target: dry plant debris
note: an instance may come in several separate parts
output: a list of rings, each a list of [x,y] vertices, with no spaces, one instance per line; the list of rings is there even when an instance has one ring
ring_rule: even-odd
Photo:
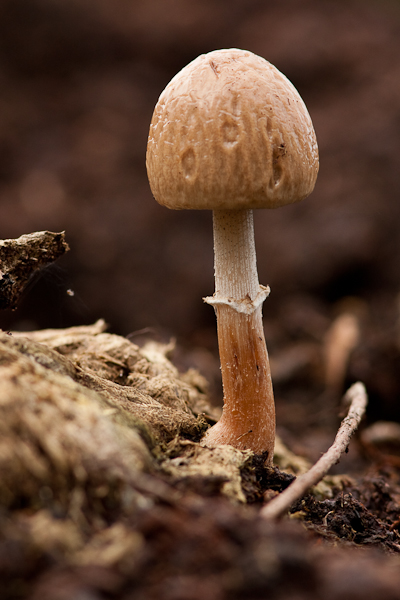
[[[16,239],[0,240],[0,309],[15,308],[21,295],[32,275],[46,265],[54,261],[70,249],[65,240],[65,232],[57,233],[42,231],[24,235]]]
[[[363,416],[364,416],[367,404],[367,397],[365,387],[359,381],[349,389],[345,396],[345,402],[350,404],[348,414],[343,421],[333,444],[329,449],[308,472],[300,476],[279,496],[272,500],[262,509],[261,514],[265,519],[275,519],[282,516],[287,510],[313,486],[319,483],[332,467],[340,460],[340,456],[347,450],[352,436],[358,427]]]

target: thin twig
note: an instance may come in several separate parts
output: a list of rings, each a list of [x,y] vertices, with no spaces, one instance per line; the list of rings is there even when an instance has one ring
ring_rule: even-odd
[[[308,491],[311,487],[315,485],[325,476],[332,466],[338,462],[342,454],[347,450],[351,437],[356,430],[364,414],[368,400],[364,384],[359,382],[352,385],[345,395],[344,400],[350,405],[348,413],[342,422],[333,444],[329,449],[308,472],[300,476],[278,496],[272,500],[262,509],[260,513],[263,518],[271,520],[279,518],[288,511],[291,506]]]

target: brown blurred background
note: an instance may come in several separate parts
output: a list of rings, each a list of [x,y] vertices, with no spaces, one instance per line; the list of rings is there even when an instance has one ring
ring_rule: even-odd
[[[200,299],[213,292],[212,214],[205,212],[175,212],[159,207],[152,197],[146,178],[145,157],[148,128],[156,99],[173,75],[199,54],[223,47],[243,47],[263,56],[284,72],[299,90],[311,114],[319,142],[321,166],[315,193],[302,203],[275,211],[256,211],[256,237],[260,282],[271,285],[272,293],[263,310],[270,331],[283,315],[296,327],[296,307],[314,305],[318,314],[327,314],[343,297],[354,296],[378,308],[399,290],[400,235],[400,1],[364,0],[147,0],[2,0],[0,7],[0,238],[5,239],[38,230],[66,231],[71,252],[33,281],[17,311],[1,314],[2,328],[64,327],[106,318],[112,331],[126,335],[149,326],[186,343],[212,348],[215,343],[214,311]]]

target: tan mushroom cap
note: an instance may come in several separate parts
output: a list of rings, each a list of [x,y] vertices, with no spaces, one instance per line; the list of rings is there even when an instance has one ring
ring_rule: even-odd
[[[162,93],[154,110],[149,135],[146,161],[149,180],[153,195],[160,204],[173,209],[207,209],[211,210],[273,208],[301,200],[313,191],[318,171],[318,148],[312,122],[305,105],[297,91],[285,76],[266,60],[248,51],[227,48],[200,56],[180,71],[171,81]]]

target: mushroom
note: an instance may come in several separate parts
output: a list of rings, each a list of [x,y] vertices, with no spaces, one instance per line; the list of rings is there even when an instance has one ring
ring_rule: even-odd
[[[269,292],[269,288],[260,286],[257,273],[252,210],[258,208],[274,208],[301,200],[310,194],[314,187],[318,171],[318,149],[312,122],[303,101],[290,81],[266,60],[248,51],[236,49],[225,49],[203,54],[181,70],[170,82],[162,93],[154,110],[149,133],[146,162],[150,186],[155,199],[162,205],[174,209],[208,209],[213,211],[215,265],[215,294],[203,300],[215,307],[224,396],[223,412],[219,421],[205,433],[203,444],[210,447],[220,444],[229,444],[239,449],[250,449],[258,454],[265,453],[267,464],[272,464],[275,434],[275,408],[268,356],[262,321],[262,304]]]

